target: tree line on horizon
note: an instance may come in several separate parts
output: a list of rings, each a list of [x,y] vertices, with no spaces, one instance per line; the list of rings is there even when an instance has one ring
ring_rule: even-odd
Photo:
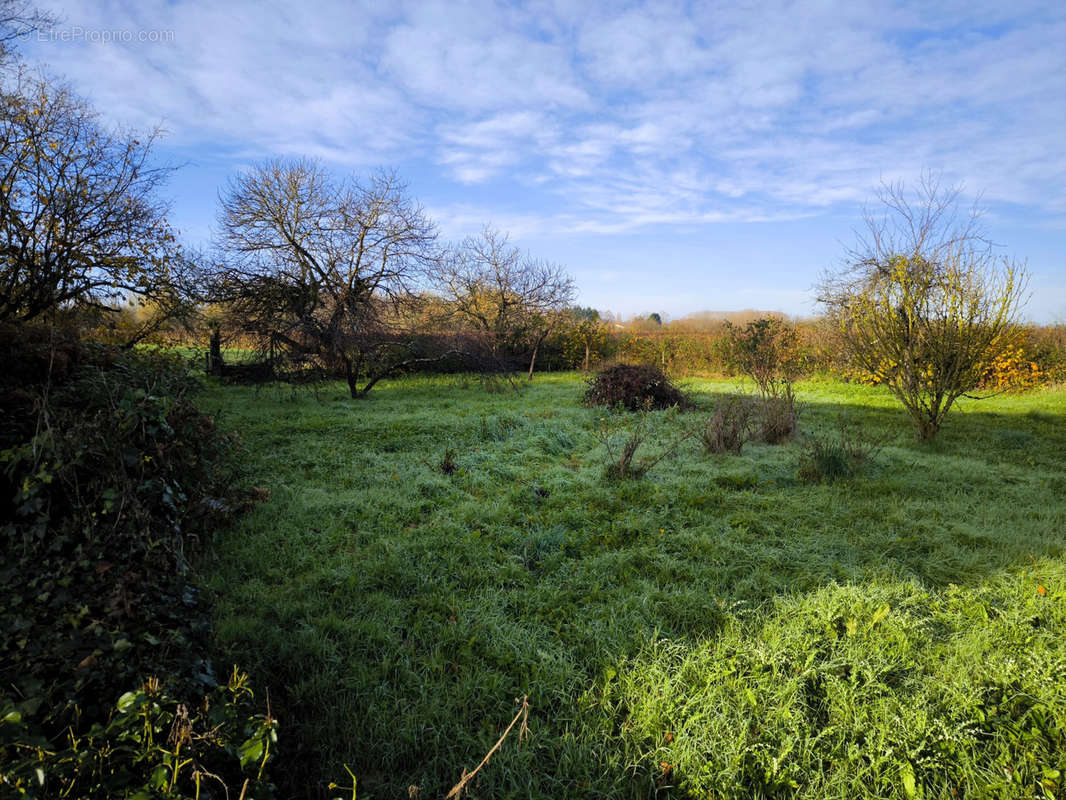
[[[724,372],[729,366],[722,333],[731,327],[782,314],[756,312],[694,314],[668,323],[656,312],[622,323],[595,309],[575,306],[575,284],[563,267],[519,250],[504,232],[487,225],[478,235],[450,244],[393,171],[339,177],[311,158],[269,158],[234,176],[220,192],[217,235],[209,251],[185,249],[167,220],[163,187],[174,168],[156,165],[151,153],[158,134],[112,130],[67,84],[8,59],[3,70],[0,121],[0,323],[60,323],[131,347],[142,342],[213,343],[213,369],[226,371],[225,347],[256,352],[261,377],[342,378],[353,398],[365,395],[384,377],[419,370],[535,373],[537,369],[586,369],[611,359],[645,361],[672,372]],[[978,212],[960,213],[959,191],[926,174],[912,193],[900,185],[883,185],[878,197],[883,216],[867,216],[865,232],[846,254],[844,269],[826,276],[818,288],[823,317],[791,322],[800,330],[809,370],[887,384],[906,405],[908,395],[931,393],[935,416],[976,385],[1026,385],[1063,378],[1062,326],[1020,326],[1018,319],[1028,278],[1023,264],[1002,256],[984,235]]]

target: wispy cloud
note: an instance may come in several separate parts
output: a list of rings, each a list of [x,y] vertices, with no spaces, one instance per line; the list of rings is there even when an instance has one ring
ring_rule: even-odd
[[[164,124],[176,147],[237,154],[243,159],[277,153],[312,154],[339,165],[432,169],[438,209],[455,219],[475,213],[485,220],[507,214],[523,228],[592,234],[644,229],[658,225],[790,219],[860,204],[880,182],[933,170],[1013,212],[1054,227],[1066,218],[1066,46],[1066,6],[1043,1],[906,3],[775,0],[754,5],[694,4],[672,0],[626,3],[542,0],[511,4],[486,0],[406,0],[397,4],[328,0],[305,6],[278,2],[181,0],[74,0],[62,8],[65,28],[173,31],[168,42],[32,42],[30,51],[70,78],[112,120],[141,127]]]
[[[991,199],[1027,204],[1057,215],[1066,197],[1066,155],[1058,143],[1066,118],[1066,13],[1048,4],[942,4],[932,12],[922,2],[887,10],[874,2],[842,4],[778,1],[747,8],[649,1],[617,12],[615,4],[413,1],[386,11],[380,4],[323,3],[304,8],[284,4],[82,0],[63,9],[68,27],[173,30],[173,41],[162,43],[43,43],[35,49],[88,93],[113,117],[140,126],[162,122],[179,143],[242,142],[246,150],[305,152],[343,163],[373,163],[417,157],[434,161],[459,183],[547,177],[571,212],[615,210],[618,224],[649,224],[668,217],[714,218],[724,198],[786,215],[867,195],[875,178],[931,168],[973,183]],[[689,177],[689,188],[663,181],[678,173]]]

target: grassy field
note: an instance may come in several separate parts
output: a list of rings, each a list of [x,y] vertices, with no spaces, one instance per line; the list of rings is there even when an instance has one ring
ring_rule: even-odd
[[[600,435],[604,413],[579,406],[583,385],[576,376],[541,376],[520,394],[486,392],[474,378],[413,379],[383,384],[364,401],[350,401],[339,383],[312,394],[287,389],[211,387],[205,403],[244,435],[249,473],[271,496],[235,529],[222,533],[207,571],[217,596],[218,661],[234,660],[269,688],[285,754],[281,773],[312,796],[348,765],[358,778],[359,798],[439,797],[481,760],[528,695],[528,737],[515,729],[472,784],[472,797],[1062,797],[1066,751],[1066,390],[963,402],[932,445],[918,445],[901,410],[883,390],[832,383],[800,384],[803,433],[830,436],[842,415],[882,446],[860,477],[813,486],[796,477],[803,439],[779,446],[747,445],[742,456],[708,456],[692,438],[640,480],[609,480]],[[647,453],[656,453],[706,416],[716,394],[735,389],[735,382],[693,381],[698,411],[651,413]]]

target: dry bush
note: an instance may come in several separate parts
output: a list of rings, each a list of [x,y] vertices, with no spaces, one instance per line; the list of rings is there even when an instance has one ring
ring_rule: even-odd
[[[787,392],[779,396],[762,398],[760,438],[768,444],[777,444],[788,440],[798,432],[798,418],[795,406],[795,398],[789,386]]]
[[[740,454],[744,443],[751,440],[754,434],[757,411],[756,403],[749,395],[731,394],[721,398],[716,402],[714,411],[700,432],[700,440],[707,451],[713,453],[723,453]]]
[[[673,384],[659,368],[649,365],[616,364],[600,370],[589,382],[583,400],[586,406],[620,406],[632,411],[677,407],[683,410],[693,408],[693,402]]]
[[[657,453],[637,459],[637,452],[650,437],[650,411],[645,407],[636,416],[612,413],[600,418],[596,433],[607,454],[607,462],[605,466],[605,476],[610,479],[639,479],[666,458],[675,454],[684,442],[698,434],[698,428],[682,429],[675,439]]]

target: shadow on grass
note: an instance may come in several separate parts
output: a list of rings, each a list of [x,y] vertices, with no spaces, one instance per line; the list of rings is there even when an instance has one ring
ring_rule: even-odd
[[[795,792],[793,772],[766,772],[776,755],[744,750],[761,711],[772,710],[780,732],[795,709],[818,706],[804,680],[839,681],[866,670],[890,698],[877,724],[918,728],[904,713],[907,702],[924,709],[934,698],[900,676],[911,668],[950,695],[952,673],[934,666],[965,653],[990,662],[1015,657],[1014,644],[951,646],[964,632],[992,630],[988,607],[1033,616],[1015,595],[1033,596],[1043,571],[1062,570],[1064,401],[1010,400],[954,412],[934,444],[916,443],[903,412],[869,389],[835,402],[828,386],[802,405],[801,430],[831,436],[842,414],[882,447],[863,475],[847,482],[810,486],[796,477],[801,440],[779,446],[749,445],[739,457],[706,456],[694,442],[639,481],[606,481],[604,455],[593,430],[598,413],[577,407],[578,383],[546,382],[514,397],[439,386],[384,391],[358,406],[231,393],[230,414],[245,431],[253,475],[272,490],[272,500],[221,541],[215,573],[220,650],[268,681],[285,725],[286,792],[316,796],[346,762],[360,775],[360,796],[441,795],[493,745],[518,696],[530,696],[532,740],[504,745],[475,787],[474,796],[671,796],[671,785],[719,786],[699,772],[723,751],[746,783],[736,796]],[[661,446],[696,414],[657,417],[648,447]],[[694,738],[701,719],[725,702],[730,725],[703,723],[715,736]],[[900,763],[887,763],[868,783],[883,796],[889,772],[898,785]],[[866,629],[882,606],[910,611]],[[852,619],[868,649],[850,654]],[[879,635],[899,622],[892,657]],[[435,467],[453,449],[457,468],[447,475]],[[876,698],[857,698],[851,708],[871,709]],[[800,705],[782,686],[811,696]],[[669,679],[695,663],[688,681]],[[708,666],[734,659],[734,672]],[[998,673],[971,686],[995,685]]]

